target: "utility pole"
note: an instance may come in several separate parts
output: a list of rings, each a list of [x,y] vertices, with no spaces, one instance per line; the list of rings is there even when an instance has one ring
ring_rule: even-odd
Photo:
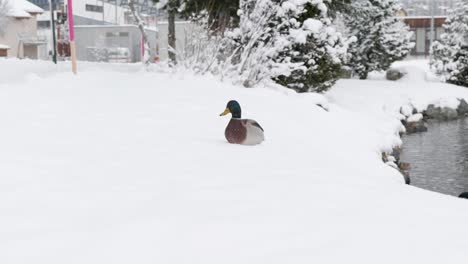
[[[174,66],[175,65],[177,64],[176,57],[176,41],[175,22],[175,18],[177,10],[177,2],[174,0],[169,0],[167,4],[168,14],[168,54],[170,61],[170,65]]]
[[[118,4],[117,0],[115,0],[115,23],[116,25],[120,24],[118,22]]]
[[[72,73],[77,74],[76,52],[75,41],[74,24],[73,9],[72,0],[67,0],[67,5],[68,15],[67,15],[69,26],[69,30],[70,48],[72,63]]]
[[[431,18],[430,41],[430,46],[431,48],[434,41],[435,35],[435,1],[433,0],[431,0],[431,8],[430,6],[431,14]]]
[[[51,15],[51,21],[50,19],[52,35],[53,44],[52,51],[53,51],[52,58],[54,63],[57,64],[57,50],[56,43],[55,24],[54,11],[55,9],[54,0],[49,0],[49,7]]]

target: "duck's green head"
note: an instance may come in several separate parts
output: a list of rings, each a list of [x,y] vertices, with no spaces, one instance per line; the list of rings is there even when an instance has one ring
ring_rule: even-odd
[[[229,101],[224,112],[219,115],[222,116],[229,114],[227,113],[230,113],[232,114],[232,118],[241,118],[241,108],[238,102],[234,100],[230,100],[232,101]]]

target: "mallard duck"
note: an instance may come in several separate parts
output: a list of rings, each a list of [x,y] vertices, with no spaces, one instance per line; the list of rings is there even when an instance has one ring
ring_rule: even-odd
[[[260,144],[264,139],[264,131],[262,127],[255,120],[247,119],[241,119],[241,108],[238,102],[234,100],[228,101],[228,103],[224,112],[219,115],[222,116],[232,113],[232,117],[225,130],[225,137],[229,143],[236,144],[249,145],[253,145]]]

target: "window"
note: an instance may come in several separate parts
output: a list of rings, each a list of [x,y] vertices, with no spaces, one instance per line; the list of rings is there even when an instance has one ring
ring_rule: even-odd
[[[103,6],[94,5],[86,4],[86,11],[92,12],[103,13]]]
[[[106,32],[106,36],[107,38],[120,37],[129,37],[129,32]]]
[[[411,29],[410,31],[412,32],[411,39],[411,41],[415,41],[416,39],[416,29]]]
[[[50,28],[51,23],[49,22],[51,21],[38,21],[37,24],[38,28]]]
[[[118,36],[118,32],[106,32],[106,37],[108,38],[117,37]]]

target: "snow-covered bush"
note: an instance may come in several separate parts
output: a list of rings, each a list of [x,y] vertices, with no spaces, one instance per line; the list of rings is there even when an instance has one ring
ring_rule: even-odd
[[[454,84],[463,86],[468,87],[468,47],[466,44],[464,47],[463,45],[455,55],[453,61],[453,67],[449,69],[449,74],[450,76],[447,82]]]
[[[444,25],[445,32],[441,36],[440,40],[434,42],[431,48],[431,55],[430,64],[432,69],[446,80],[453,80],[455,74],[458,76],[458,70],[464,66],[462,65],[457,65],[464,60],[455,59],[457,53],[460,58],[464,56],[461,50],[463,46],[468,45],[468,5],[466,2],[457,4],[455,8],[450,13]]]
[[[232,51],[230,49],[226,39],[221,35],[217,34],[217,29],[213,29],[209,14],[205,11],[203,11],[199,14],[195,15],[190,18],[192,23],[189,29],[185,32],[186,40],[181,52],[176,56],[178,56],[177,60],[186,68],[191,69],[198,73],[204,74],[208,72],[215,74],[220,74],[221,70],[220,68],[226,59]]]
[[[276,41],[280,33],[275,28],[279,22],[274,20],[280,9],[280,5],[270,0],[241,0],[240,5],[239,14],[240,18],[239,27],[232,30],[226,33],[226,38],[231,41],[228,46],[232,50],[230,56],[226,59],[223,71],[223,76],[227,76],[244,83],[249,87],[254,85],[263,80],[271,77],[274,66],[273,60],[283,48],[286,43],[279,43],[275,46]]]
[[[217,52],[224,43],[218,35],[223,35],[225,30],[230,27],[232,23],[237,23],[237,16],[236,12],[239,4],[238,0],[151,0],[156,4],[156,8],[166,10],[168,14],[168,56],[170,60],[170,65],[175,66],[181,58],[185,67],[188,63],[190,67],[194,67],[203,72],[212,67],[214,62],[210,59],[217,57],[212,52]],[[194,25],[194,31],[187,34],[188,45],[184,47],[184,54],[177,54],[175,25],[176,15],[192,21]],[[204,59],[208,63],[207,67],[200,64]],[[204,51],[200,50],[201,44],[205,44],[206,48]],[[203,18],[204,24],[200,24],[200,18]],[[193,57],[193,52],[196,52],[197,57]],[[208,56],[198,56],[203,54]],[[221,40],[216,43],[217,39]]]
[[[187,32],[186,43],[177,58],[181,65],[202,74],[209,72],[242,84],[247,87],[251,87],[265,80],[272,80],[286,87],[291,88],[299,92],[321,92],[329,89],[340,76],[347,50],[347,45],[340,34],[335,30],[331,20],[328,16],[329,7],[342,8],[344,2],[339,5],[332,5],[332,0],[240,0],[238,13],[239,19],[238,26],[225,32],[220,32],[217,27],[213,28],[209,12],[205,11],[191,17],[193,27]]]
[[[435,40],[430,48],[430,66],[433,71],[437,74],[442,76],[446,76],[447,72],[446,66],[450,63],[451,59],[452,60],[454,51],[451,49],[446,45],[442,44],[442,40],[440,41],[436,40],[436,42]],[[443,35],[442,35],[442,39],[445,36]]]
[[[292,43],[285,48],[274,61],[281,65],[289,63],[293,63],[300,66],[296,68],[291,72],[274,77],[274,80],[283,85],[301,92],[306,92],[313,91],[320,92],[328,90],[335,82],[339,78],[341,66],[344,62],[347,49],[347,45],[340,33],[337,32],[332,25],[332,21],[328,16],[328,9],[326,2],[330,3],[332,1],[289,1],[290,6],[283,4],[282,7],[286,14],[283,23],[284,37]]]
[[[226,72],[232,76],[237,76],[248,86],[254,85],[262,80],[271,79],[287,87],[300,92],[316,91],[320,92],[329,89],[338,78],[347,48],[340,34],[335,31],[327,14],[328,9],[326,3],[330,4],[331,0],[305,0],[301,1],[291,0],[282,1],[278,0],[240,0],[240,27],[227,34],[232,40],[234,49],[233,56],[228,60]]]
[[[355,36],[355,41],[350,44],[349,52],[351,56],[348,64],[361,79],[366,79],[369,72],[376,71],[387,70],[393,62],[405,58],[415,44],[410,42],[411,37],[411,33],[406,25],[394,16],[398,8],[394,0],[365,0],[353,2],[350,12],[345,15],[349,36]]]

